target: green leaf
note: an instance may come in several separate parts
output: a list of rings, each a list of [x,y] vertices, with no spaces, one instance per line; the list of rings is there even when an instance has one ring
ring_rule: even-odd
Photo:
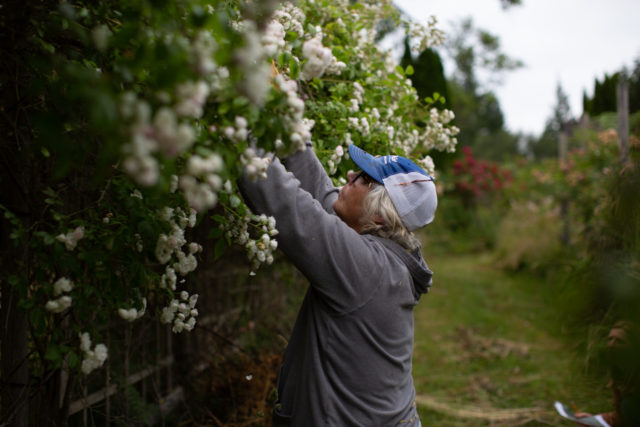
[[[291,79],[294,80],[299,76],[300,72],[300,66],[299,62],[292,58],[289,61],[289,71]]]
[[[240,108],[245,106],[249,104],[249,99],[243,96],[239,96],[233,99],[233,107],[236,108]]]
[[[45,245],[49,245],[53,244],[55,240],[53,236],[50,234],[46,232],[42,231],[39,231],[35,233],[35,235],[41,238],[45,244]]]
[[[209,237],[213,239],[217,239],[221,238],[223,234],[223,230],[219,228],[214,228],[210,231],[209,236]]]
[[[211,156],[214,152],[213,150],[207,147],[199,146],[198,145],[195,149],[196,153],[203,157],[207,157]]]
[[[405,74],[408,75],[413,75],[414,73],[414,69],[412,65],[408,65],[405,70]]]
[[[218,107],[218,112],[220,115],[224,115],[225,114],[229,111],[231,106],[229,102],[223,102],[225,103],[221,103]]]
[[[225,239],[218,239],[215,245],[214,252],[214,259],[216,260],[221,257],[226,249],[226,244],[224,240]]]
[[[62,359],[62,355],[58,346],[52,343],[48,345],[48,346],[45,353],[45,359],[54,362],[55,365],[59,365],[61,363]]]
[[[42,191],[43,193],[48,196],[54,198],[58,195],[56,193],[51,187],[47,187],[43,190]]]
[[[71,351],[71,352],[68,353],[68,361],[69,367],[73,369],[74,368],[79,365],[79,358],[76,352]]]
[[[288,52],[284,52],[280,54],[278,58],[278,64],[282,66],[288,63],[291,59],[291,54],[288,53]]]

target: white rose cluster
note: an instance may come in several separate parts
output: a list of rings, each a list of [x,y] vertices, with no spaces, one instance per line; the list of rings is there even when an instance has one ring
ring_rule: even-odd
[[[154,155],[159,152],[168,157],[173,158],[187,151],[195,143],[196,135],[194,127],[186,121],[182,122],[179,118],[196,119],[202,117],[205,105],[210,95],[219,92],[226,86],[229,75],[227,68],[216,65],[214,58],[217,44],[210,32],[204,30],[197,33],[191,41],[185,38],[181,43],[190,56],[193,70],[203,77],[199,80],[182,82],[175,87],[176,101],[174,107],[162,106],[154,114],[148,102],[137,98],[133,92],[127,92],[122,95],[120,106],[120,112],[123,119],[131,123],[130,130],[130,141],[123,146],[124,161],[123,165],[124,171],[142,186],[152,186],[157,183],[159,175],[159,164]],[[158,92],[156,97],[165,104],[169,104],[171,97],[165,92]]]
[[[305,143],[311,139],[311,130],[316,122],[303,118],[305,105],[303,100],[298,95],[296,82],[288,79],[282,75],[278,74],[274,79],[277,86],[287,96],[287,109],[283,119],[289,133],[289,138],[292,143],[294,150],[304,150],[306,147]]]
[[[161,277],[160,286],[164,289],[170,289],[174,292],[176,290],[177,278],[175,271],[171,266],[167,265],[165,271]]]
[[[197,261],[193,253],[189,252],[188,255],[181,251],[176,251],[177,262],[173,264],[174,270],[178,272],[180,275],[185,276],[190,272],[195,270],[197,267]]]
[[[220,228],[224,231],[227,238],[237,244],[244,246],[247,254],[248,259],[252,262],[254,268],[257,269],[261,264],[265,263],[269,265],[273,262],[273,253],[279,244],[273,237],[277,235],[276,222],[274,217],[263,215],[257,215],[247,214],[242,217],[230,213],[226,217],[228,222],[220,224]],[[260,236],[257,240],[253,240],[249,231],[249,225],[258,231]]]
[[[259,178],[265,179],[267,176],[267,169],[271,160],[271,157],[259,157],[252,148],[247,148],[241,156],[240,160],[248,179],[254,182]]]
[[[453,112],[449,110],[438,110],[434,108],[430,110],[430,119],[422,139],[425,146],[431,149],[435,149],[441,151],[454,152],[457,141],[456,135],[459,133],[459,129],[455,126],[447,126],[455,117]]]
[[[338,164],[339,164],[346,153],[342,145],[337,145],[330,158],[327,162],[327,165],[329,169],[328,174],[332,175],[336,173]]]
[[[147,306],[147,301],[146,297],[142,299],[143,307],[139,310],[133,307],[128,309],[124,308],[118,308],[118,315],[123,319],[129,322],[132,322],[140,318],[145,314]]]
[[[65,292],[70,292],[74,287],[74,283],[67,278],[63,277],[59,279],[54,283],[54,295],[58,296]]]
[[[270,87],[271,73],[271,67],[267,60],[268,49],[264,46],[262,41],[263,35],[257,30],[255,22],[247,20],[233,23],[236,30],[241,33],[244,38],[244,44],[242,48],[238,49],[234,52],[234,60],[242,67],[244,79],[238,89],[254,104],[260,106],[263,102],[266,95]]]
[[[451,120],[455,117],[451,110],[438,110],[434,108],[430,111],[429,119],[423,131],[419,133],[417,129],[412,129],[401,122],[396,122],[396,126],[388,125],[386,130],[391,141],[392,145],[403,149],[405,155],[410,155],[418,146],[430,149],[449,152],[454,152],[457,144],[457,140],[456,136],[460,130],[455,126],[450,125]]]
[[[331,75],[340,75],[346,67],[346,64],[342,61],[340,61],[334,56],[333,55],[330,63],[327,67],[325,71],[326,74]]]
[[[430,176],[435,177],[435,165],[433,159],[428,155],[422,159],[418,162],[422,167]]]
[[[175,157],[189,149],[195,140],[195,132],[192,126],[187,123],[178,123],[176,112],[172,109],[168,107],[161,107],[156,113],[153,120],[152,136],[157,143],[157,146],[164,155],[168,157]]]
[[[363,101],[363,95],[365,94],[365,90],[360,83],[356,81],[353,84],[353,97],[350,101],[349,111],[352,113],[355,113],[359,111],[360,105]]]
[[[64,243],[65,247],[68,251],[73,251],[77,245],[77,242],[84,237],[84,226],[79,226],[72,230],[67,233],[63,233],[56,236],[56,240],[60,242]]]
[[[109,28],[105,25],[98,25],[93,28],[91,32],[91,37],[94,44],[97,49],[102,52],[108,47],[108,43],[110,38],[112,34]]]
[[[432,15],[426,25],[427,26],[414,22],[409,22],[409,34],[412,41],[411,48],[412,52],[417,54],[428,48],[439,46],[444,42],[445,38],[444,32],[436,27],[437,23],[437,18]]]
[[[122,96],[120,108],[123,119],[132,121],[130,141],[124,145],[123,150],[125,157],[123,163],[124,170],[139,184],[145,186],[151,186],[156,184],[159,174],[159,165],[153,154],[159,151],[168,157],[175,157],[191,147],[196,137],[193,127],[187,123],[179,123],[175,111],[167,106],[160,107],[152,118],[151,108],[146,101],[137,99],[136,95],[130,91]],[[186,113],[188,108],[183,107]]]
[[[179,186],[183,193],[190,207],[201,213],[215,206],[218,200],[218,192],[222,186],[222,179],[219,174],[224,168],[224,162],[221,156],[217,152],[205,157],[196,154],[191,156],[187,162],[186,173],[179,178]]]
[[[395,129],[393,126],[389,125],[386,128],[386,133],[390,141],[393,141],[394,139],[395,133]]]
[[[279,9],[274,12],[273,19],[281,24],[286,32],[295,32],[300,37],[304,37],[304,28],[303,26],[306,19],[304,12],[299,8],[295,6],[289,1],[283,3]]]
[[[46,310],[55,313],[61,313],[72,305],[72,299],[69,295],[65,295],[56,299],[47,301],[45,305]]]
[[[188,81],[177,86],[176,91],[178,102],[175,108],[175,112],[180,116],[199,118],[203,115],[203,107],[210,93],[210,89],[206,82],[201,80],[196,82]]]
[[[180,294],[180,299],[173,299],[168,306],[163,308],[160,321],[166,324],[173,323],[172,331],[175,333],[180,333],[184,331],[190,331],[195,327],[198,311],[195,307],[197,302],[198,296],[197,294],[189,295],[188,291],[182,291]]]
[[[350,128],[359,132],[363,136],[369,136],[371,131],[369,122],[367,118],[363,116],[359,118],[357,117],[349,117],[347,118]]]
[[[217,64],[214,59],[214,55],[218,47],[217,43],[214,39],[210,31],[203,30],[198,32],[192,41],[188,43],[186,49],[188,49],[191,57],[192,66],[195,72],[201,76],[205,82],[199,81],[195,87],[185,88],[177,88],[178,95],[184,94],[183,99],[191,99],[191,102],[187,102],[184,106],[185,112],[190,111],[196,114],[185,114],[188,116],[198,118],[202,115],[199,106],[203,106],[208,96],[215,98],[222,93],[228,85],[230,76],[228,68]],[[184,89],[188,89],[185,93]]]
[[[70,293],[74,286],[73,282],[67,278],[63,277],[57,280],[54,284],[53,289],[54,296],[57,296],[58,298],[50,300],[45,304],[45,309],[51,312],[56,313],[61,313],[72,305],[72,300],[71,296],[62,294],[66,293]]]
[[[223,135],[235,143],[246,140],[249,132],[247,128],[248,124],[247,119],[241,116],[236,116],[234,120],[235,126],[228,126],[223,129]]]
[[[302,52],[303,56],[306,61],[303,66],[300,76],[301,80],[310,80],[322,76],[333,60],[333,55],[330,49],[322,45],[323,34],[319,32],[312,38],[304,42],[302,46]]]
[[[188,216],[182,209],[166,207],[159,212],[159,217],[169,223],[171,227],[171,234],[160,234],[156,243],[155,254],[159,262],[163,264],[168,264],[174,255],[177,261],[172,264],[170,268],[168,266],[161,278],[161,286],[165,288],[175,288],[175,271],[184,276],[197,268],[197,261],[194,254],[202,249],[198,244],[188,244],[187,249],[188,253],[183,252],[182,248],[187,242],[184,234],[187,226],[194,227],[197,219],[195,210],[191,210]]]
[[[102,344],[103,343],[97,344],[92,350],[92,342],[89,333],[85,332],[80,335],[80,348],[83,354],[83,358],[81,366],[82,372],[86,375],[103,365],[108,356],[108,351],[106,345]]]
[[[196,71],[201,75],[206,75],[216,71],[217,66],[213,58],[217,45],[210,32],[204,30],[199,32],[193,40],[191,53],[193,58],[193,65]]]
[[[277,240],[271,238],[270,233],[265,233],[257,240],[250,240],[245,246],[249,260],[252,261],[254,268],[258,268],[263,263],[269,265],[273,263],[273,253],[277,248],[278,244]]]
[[[278,20],[273,20],[267,24],[262,40],[263,47],[267,55],[271,57],[274,57],[282,51],[285,47],[285,36],[286,34],[284,26]]]

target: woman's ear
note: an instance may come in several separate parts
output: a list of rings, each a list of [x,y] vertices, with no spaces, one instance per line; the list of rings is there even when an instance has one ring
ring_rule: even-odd
[[[377,224],[378,225],[384,225],[384,220],[381,215],[377,214],[374,214],[372,218],[373,222]]]

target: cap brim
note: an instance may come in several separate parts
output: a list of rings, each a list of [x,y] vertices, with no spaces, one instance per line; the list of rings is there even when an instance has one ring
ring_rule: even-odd
[[[383,178],[381,174],[376,165],[377,163],[376,158],[370,154],[356,146],[352,144],[348,148],[350,157],[354,163],[364,171],[368,175],[372,178],[381,184],[383,184]]]

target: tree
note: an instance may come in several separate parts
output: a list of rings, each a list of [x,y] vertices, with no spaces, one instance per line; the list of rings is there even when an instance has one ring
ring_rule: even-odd
[[[616,89],[619,80],[623,74],[626,76],[629,86],[629,113],[640,111],[640,58],[635,60],[634,67],[630,73],[625,70],[619,71],[611,75],[604,74],[602,81],[596,78],[594,84],[594,92],[591,98],[585,92],[583,95],[583,112],[593,117],[608,112],[615,112],[617,108]]]
[[[502,52],[499,37],[483,29],[477,29],[474,25],[472,18],[464,18],[454,28],[445,46],[450,56],[454,61],[456,68],[452,78],[465,89],[470,92],[485,91],[489,90],[495,85],[499,84],[505,72],[514,70],[523,66],[522,62],[512,58]],[[485,78],[479,76],[479,70]]]
[[[558,156],[558,142],[560,131],[566,131],[571,122],[574,120],[571,113],[568,97],[560,83],[558,83],[556,89],[556,99],[551,116],[547,120],[543,132],[537,140],[530,142],[529,150],[536,159],[538,159]]]
[[[513,59],[501,51],[499,38],[484,30],[476,29],[471,18],[461,20],[449,40],[446,48],[456,67],[449,83],[450,102],[456,115],[456,123],[461,129],[459,140],[461,144],[472,147],[479,158],[494,160],[500,160],[518,152],[517,137],[508,134],[504,129],[504,117],[497,98],[492,90],[493,86],[499,84],[504,73],[522,66],[521,62]]]
[[[451,108],[451,104],[449,100],[449,92],[442,62],[440,56],[436,50],[432,48],[428,48],[422,51],[415,60],[412,56],[408,38],[405,38],[404,47],[404,53],[400,63],[405,68],[411,65],[414,71],[409,77],[420,98],[424,99],[432,96],[436,93],[444,98],[444,103],[436,102],[435,106],[438,108]]]
[[[507,9],[514,6],[518,6],[522,4],[522,0],[500,0],[503,9]]]
[[[572,119],[572,115],[570,110],[570,106],[568,97],[560,83],[558,83],[556,89],[556,101],[551,118],[549,119],[548,124],[555,132],[561,132]]]

